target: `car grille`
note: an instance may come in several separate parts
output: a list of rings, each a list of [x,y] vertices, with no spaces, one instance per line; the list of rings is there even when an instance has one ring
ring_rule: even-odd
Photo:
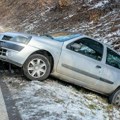
[[[5,49],[0,48],[0,55],[5,56],[6,56],[6,54],[7,50]]]

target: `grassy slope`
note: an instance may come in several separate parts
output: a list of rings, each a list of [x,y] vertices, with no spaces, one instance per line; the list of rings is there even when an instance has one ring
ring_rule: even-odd
[[[120,25],[120,16],[119,1],[115,0],[109,0],[110,2],[107,0],[104,2],[100,0],[92,0],[89,2],[87,2],[91,0],[87,0],[84,2],[77,0],[68,0],[69,2],[68,3],[64,2],[58,2],[58,0],[49,0],[48,1],[42,0],[28,0],[24,1],[24,0],[19,1],[17,0],[9,0],[9,2],[5,0],[1,0],[0,3],[0,19],[1,17],[0,24],[0,30],[3,31],[19,31],[24,32],[37,33],[39,34],[54,31],[60,31],[64,30],[69,31],[75,31],[79,32],[98,38],[102,38],[101,40],[115,44],[117,44],[117,49],[119,45],[119,37],[120,33],[119,29]],[[65,0],[59,0],[60,1],[67,1]]]

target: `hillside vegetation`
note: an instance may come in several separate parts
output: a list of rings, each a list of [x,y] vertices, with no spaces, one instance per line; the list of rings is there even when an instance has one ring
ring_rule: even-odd
[[[1,0],[0,3],[0,31],[16,31],[33,33],[40,34],[56,31],[73,31],[78,32],[89,35],[98,39],[105,42],[108,42],[108,44],[113,44],[115,48],[119,50],[120,46],[119,42],[120,30],[120,1],[118,0],[46,0],[14,0]]]

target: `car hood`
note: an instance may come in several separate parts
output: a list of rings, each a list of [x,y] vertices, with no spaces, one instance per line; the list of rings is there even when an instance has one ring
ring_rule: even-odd
[[[29,45],[34,46],[39,48],[39,44],[47,45],[53,47],[51,46],[61,48],[64,42],[61,42],[55,41],[45,36],[35,36],[33,35],[31,40],[29,44]]]

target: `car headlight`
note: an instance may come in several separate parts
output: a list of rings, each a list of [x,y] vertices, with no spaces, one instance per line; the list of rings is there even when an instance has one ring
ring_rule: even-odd
[[[32,37],[33,36],[28,37],[18,36],[16,37],[14,37],[10,39],[10,41],[15,42],[21,43],[24,44],[28,44]]]

